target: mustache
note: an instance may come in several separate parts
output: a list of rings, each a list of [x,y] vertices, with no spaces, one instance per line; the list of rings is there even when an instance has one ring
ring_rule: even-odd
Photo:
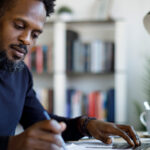
[[[12,48],[17,47],[22,50],[23,50],[24,54],[26,55],[28,53],[28,49],[26,45],[22,44],[17,44],[19,45],[15,44],[11,44],[10,47]]]

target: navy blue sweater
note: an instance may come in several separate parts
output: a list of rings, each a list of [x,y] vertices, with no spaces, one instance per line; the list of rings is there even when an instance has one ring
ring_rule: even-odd
[[[25,129],[33,124],[46,118],[43,115],[43,111],[44,109],[37,98],[36,95],[35,91],[33,89],[33,85],[32,76],[27,67],[25,66],[23,70],[22,71],[14,72],[7,72],[3,70],[0,70],[0,150],[6,150],[9,137],[14,135],[16,127],[20,122],[24,128]],[[60,121],[64,121],[67,125],[67,129],[62,134],[64,139],[67,140],[76,140],[82,137],[80,133],[77,128],[77,122],[79,118],[70,119],[56,116],[51,114],[51,117],[55,119],[60,122]]]

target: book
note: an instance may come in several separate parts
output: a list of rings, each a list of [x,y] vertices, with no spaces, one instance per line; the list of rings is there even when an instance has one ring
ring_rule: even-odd
[[[48,110],[48,89],[44,88],[35,88],[35,89],[37,96],[38,99],[45,109]]]
[[[70,30],[67,30],[66,33],[66,68],[68,72],[71,72],[73,68],[73,47],[74,41],[78,39],[78,33],[74,31]]]
[[[115,47],[113,42],[105,42],[105,71],[108,72],[113,72],[114,70],[114,64],[115,60],[114,62],[115,56]]]
[[[28,53],[24,61],[32,72],[36,72],[36,73],[40,74],[44,72],[52,73],[53,69],[53,61],[52,50],[52,46],[42,45],[44,46],[36,46],[32,47],[31,52]]]
[[[107,101],[106,99],[107,103],[106,105],[108,106],[106,106],[107,108],[107,121],[111,122],[115,122],[115,93],[114,89],[111,89],[107,91]]]
[[[105,69],[104,66],[105,68],[104,63],[104,44],[103,42],[99,40],[96,40],[92,42],[91,45],[91,72],[95,73],[99,73],[104,72]]]
[[[52,73],[53,71],[53,46],[51,45],[48,46],[47,57],[47,71],[48,73]]]
[[[95,92],[91,92],[88,96],[88,116],[91,117],[96,117],[95,110],[95,105],[96,97],[96,93]]]
[[[43,72],[43,50],[41,46],[37,46],[35,47],[35,52],[36,52],[36,58],[35,58],[35,62],[36,62],[36,72],[39,74]],[[33,59],[33,58],[32,58]],[[34,60],[33,60],[34,61]]]
[[[77,91],[73,93],[71,101],[71,116],[72,118],[76,117],[81,116],[82,112],[82,103],[81,105],[82,101],[82,93],[79,91]]]
[[[97,91],[95,93],[95,116],[93,117],[96,117],[98,119],[102,119],[102,109],[103,111],[102,105],[101,92]]]
[[[73,117],[72,116],[71,103],[72,98],[73,94],[75,91],[74,89],[68,89],[67,92],[67,99],[66,106],[67,104],[66,109],[66,116],[69,118]]]
[[[48,58],[48,46],[47,45],[43,45],[42,47],[43,57],[43,61],[41,65],[43,65],[43,72],[47,72],[48,66],[47,62],[49,61],[47,60],[51,58]]]
[[[36,93],[38,99],[42,105],[49,113],[53,113],[54,109],[53,111],[53,89],[45,88],[40,88],[36,87],[35,89]]]
[[[34,72],[36,72],[36,47],[33,47],[31,50],[31,70]]]
[[[90,63],[91,65],[90,61],[91,62],[90,58],[91,54],[90,44],[89,43],[85,43],[83,44],[84,50],[84,54],[85,52],[84,57],[84,71],[86,72],[90,72],[90,67],[91,69]]]
[[[84,58],[85,60],[85,51],[84,53],[85,50],[83,46],[83,45],[80,40],[75,40],[73,44],[73,56],[72,60],[73,62],[73,66],[72,70],[75,72],[79,72],[80,73],[84,72],[85,67],[84,66],[85,62]]]
[[[80,91],[73,89],[68,89],[67,92],[67,117],[72,118],[72,117],[76,117],[82,115],[87,115],[90,117],[95,117],[98,119],[106,121],[114,122],[115,120],[115,100],[114,89],[110,89],[106,91],[95,91],[91,92],[88,94],[86,94],[81,91]]]
[[[84,93],[82,93],[82,97],[81,104],[82,113],[80,114],[84,115],[88,115],[88,95]]]
[[[53,102],[54,98],[54,94],[53,96],[54,92],[53,94],[53,89],[49,89],[48,92],[48,111],[49,113],[53,113],[54,111],[53,107],[54,109],[54,100]]]

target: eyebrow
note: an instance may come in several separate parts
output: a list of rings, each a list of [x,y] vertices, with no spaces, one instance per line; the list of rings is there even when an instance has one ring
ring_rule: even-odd
[[[20,21],[24,23],[26,25],[28,25],[27,21],[21,18],[17,18],[13,20],[18,21]],[[40,34],[44,31],[39,29],[38,29],[34,29],[35,32],[39,32]]]

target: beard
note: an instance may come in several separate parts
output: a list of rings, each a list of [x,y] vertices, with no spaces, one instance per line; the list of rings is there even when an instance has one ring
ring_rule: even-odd
[[[21,60],[18,62],[14,62],[14,61],[9,59],[7,56],[6,50],[4,50],[0,49],[0,69],[10,72],[12,72],[21,71],[24,67],[25,64],[24,64],[23,60]],[[24,50],[24,54],[26,57],[26,55],[28,51],[27,46],[22,44],[17,45],[11,44],[10,47],[14,47],[15,46],[19,47],[19,48]]]
[[[24,67],[24,62],[22,61],[17,62],[13,62],[13,61],[8,59],[6,52],[3,50],[4,51],[0,51],[0,69],[10,72],[12,72],[21,71]]]

